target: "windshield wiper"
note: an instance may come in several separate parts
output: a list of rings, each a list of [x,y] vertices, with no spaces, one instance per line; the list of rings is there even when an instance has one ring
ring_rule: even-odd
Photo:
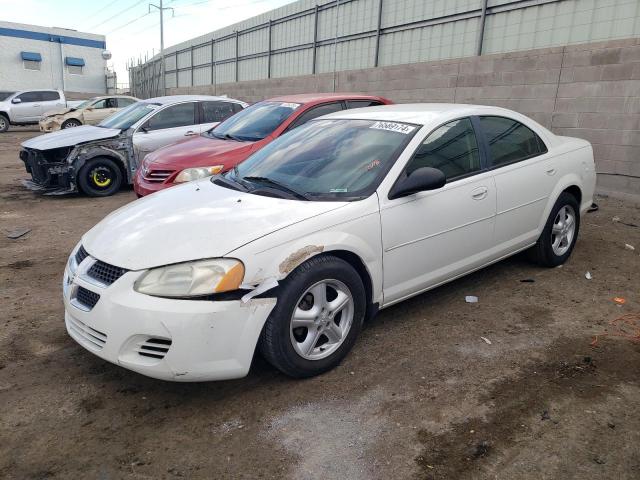
[[[227,133],[223,134],[217,133],[214,131],[209,132],[215,137],[221,139],[226,139],[240,142],[244,141],[238,137],[232,135]]]
[[[276,188],[287,192],[299,198],[306,200],[310,200],[310,197],[305,192],[301,192],[295,189],[274,180],[267,177],[257,176],[244,176],[242,180],[247,180],[253,182],[261,182],[269,185]]]
[[[227,185],[232,189],[239,190],[244,192],[248,192],[249,188],[243,183],[235,179],[230,178],[223,175],[216,175],[212,177],[211,181],[215,183],[215,182],[219,182],[223,183]]]

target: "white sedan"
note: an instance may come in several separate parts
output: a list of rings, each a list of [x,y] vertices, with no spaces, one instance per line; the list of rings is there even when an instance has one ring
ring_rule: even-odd
[[[70,256],[63,280],[66,329],[77,342],[103,359],[152,377],[177,381],[221,380],[246,376],[256,349],[279,370],[296,378],[316,375],[336,366],[354,345],[365,318],[386,307],[527,249],[541,266],[555,266],[566,262],[575,244],[582,215],[592,203],[595,180],[592,147],[584,140],[557,136],[529,118],[509,110],[486,106],[435,104],[385,106],[343,111],[314,120],[279,138],[228,173],[196,181],[143,198],[116,211],[85,234]]]

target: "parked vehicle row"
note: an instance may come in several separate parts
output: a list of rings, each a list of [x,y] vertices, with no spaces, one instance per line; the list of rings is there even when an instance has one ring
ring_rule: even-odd
[[[295,378],[316,375],[335,367],[354,346],[365,318],[382,309],[526,249],[537,263],[550,267],[564,263],[574,249],[582,215],[592,203],[595,175],[592,147],[584,140],[558,136],[523,115],[498,107],[438,104],[388,105],[348,110],[349,100],[332,98],[336,112],[303,121],[305,113],[313,111],[301,98],[283,97],[251,106],[199,137],[169,147],[148,158],[142,170],[142,180],[156,178],[165,187],[178,182],[179,171],[201,168],[184,176],[196,179],[138,200],[112,213],[85,234],[70,255],[64,274],[63,289],[66,328],[73,339],[98,357],[151,377],[175,381],[222,380],[247,375],[256,349],[277,369]],[[133,108],[108,120],[122,119],[139,111]],[[172,171],[163,178],[152,176],[164,166]],[[147,101],[135,105],[158,109]],[[188,150],[196,160],[190,164]]]
[[[165,145],[194,136],[210,129],[226,118],[248,106],[245,102],[223,97],[179,95],[160,97],[136,102],[108,117],[96,126],[87,125],[52,132],[23,142],[20,157],[32,179],[24,182],[28,188],[52,194],[62,194],[80,191],[91,196],[104,196],[111,195],[118,191],[124,183],[131,183],[139,165],[147,154]]]
[[[176,143],[160,149],[147,156],[134,178],[134,190],[139,197],[184,182],[227,171],[283,134],[296,128],[315,118],[331,113],[348,109],[390,104],[389,100],[377,96],[350,94],[312,94],[292,95],[273,98],[254,104],[226,121],[214,129],[208,130],[188,141]]]

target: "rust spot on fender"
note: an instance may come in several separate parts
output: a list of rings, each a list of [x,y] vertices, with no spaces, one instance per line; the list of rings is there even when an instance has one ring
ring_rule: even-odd
[[[304,247],[289,255],[279,266],[279,270],[281,274],[286,274],[290,272],[307,259],[316,254],[323,252],[324,246],[309,245]]]

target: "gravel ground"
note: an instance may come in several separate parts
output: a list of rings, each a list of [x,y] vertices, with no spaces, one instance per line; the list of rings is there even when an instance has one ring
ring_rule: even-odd
[[[609,322],[624,314],[640,313],[640,207],[608,198],[597,198],[601,210],[584,217],[577,247],[570,261],[560,269],[540,269],[518,256],[381,312],[365,326],[357,345],[339,368],[322,376],[300,382],[286,378],[257,357],[248,378],[218,383],[174,384],[149,379],[100,360],[73,342],[65,333],[60,283],[65,261],[80,235],[111,211],[135,198],[131,189],[101,200],[78,196],[44,197],[28,192],[19,182],[27,176],[17,155],[20,142],[37,134],[34,129],[18,128],[0,136],[0,420],[0,478],[186,478],[405,479],[640,479],[640,345],[622,337],[600,336],[596,347],[590,346],[594,335],[611,329]],[[25,226],[32,230],[17,240],[7,239],[6,232]],[[478,295],[478,304],[465,304],[464,295]],[[625,298],[624,306],[614,303],[613,297]]]

